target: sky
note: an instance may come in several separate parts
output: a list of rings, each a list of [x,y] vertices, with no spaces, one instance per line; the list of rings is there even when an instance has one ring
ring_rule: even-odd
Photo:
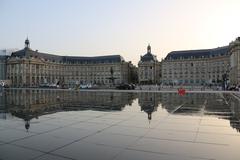
[[[147,48],[147,44],[151,45],[153,54],[157,55],[158,60],[164,58],[169,52],[177,50],[203,49],[220,47],[228,44],[240,36],[240,0],[37,0],[0,0],[0,49],[11,48],[23,49],[26,36],[30,41],[30,47],[34,50],[42,52],[61,55],[78,56],[94,56],[118,54],[122,55],[126,61],[131,61],[137,65],[141,55],[145,55]]]

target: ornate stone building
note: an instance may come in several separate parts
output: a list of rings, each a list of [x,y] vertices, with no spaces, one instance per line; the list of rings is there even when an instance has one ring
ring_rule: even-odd
[[[81,84],[89,84],[110,85],[124,83],[130,83],[131,79],[130,74],[132,72],[133,66],[130,62],[126,62],[120,55],[103,56],[95,57],[81,57],[65,56],[61,56],[50,54],[42,53],[35,51],[30,48],[30,43],[28,39],[26,39],[25,44],[25,48],[21,50],[12,53],[11,57],[7,61],[7,78],[12,81],[12,86],[17,87],[38,87],[43,84],[57,84],[63,86],[73,86]]]
[[[240,85],[240,37],[238,37],[235,41],[231,42],[229,46],[230,46],[230,48],[229,52],[231,56],[230,59],[230,84],[233,85]]]
[[[158,61],[156,56],[151,53],[151,47],[149,44],[147,48],[147,53],[143,56],[141,56],[141,58],[138,64],[138,79],[140,84],[155,84],[160,83],[161,73],[160,62]]]
[[[163,84],[168,85],[211,85],[215,84],[222,85],[223,81],[223,76],[229,74],[229,68],[230,64],[229,46],[224,46],[226,47],[221,47],[213,49],[193,50],[180,51],[176,51],[170,52],[162,62],[162,80]]]

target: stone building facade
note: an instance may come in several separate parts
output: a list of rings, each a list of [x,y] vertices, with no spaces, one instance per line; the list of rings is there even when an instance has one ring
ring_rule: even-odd
[[[226,47],[221,47],[213,49],[196,50],[176,51],[170,52],[162,62],[162,83],[165,85],[218,85],[222,85],[224,80],[223,76],[229,74],[230,59],[229,50],[229,46],[224,46]]]
[[[83,57],[61,56],[43,53],[30,49],[30,44],[28,38],[25,42],[25,48],[21,50],[12,53],[11,57],[7,61],[7,78],[11,80],[12,86],[17,87],[38,87],[43,84],[56,84],[69,87],[81,84],[87,84],[110,85],[124,83],[130,83],[131,79],[130,74],[132,72],[133,66],[130,62],[126,62],[120,55],[103,56],[95,57]]]
[[[160,83],[161,73],[161,67],[160,63],[157,59],[156,55],[153,55],[151,52],[151,47],[149,44],[147,48],[147,53],[145,55],[141,56],[141,58],[138,64],[138,79],[140,84],[156,84]]]
[[[233,85],[240,85],[240,37],[238,37],[235,41],[231,42],[229,46],[230,46],[230,48],[229,52],[231,56],[230,59],[230,84]]]

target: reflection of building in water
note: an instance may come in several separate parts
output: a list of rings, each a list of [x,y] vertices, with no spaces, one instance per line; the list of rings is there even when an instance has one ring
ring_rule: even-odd
[[[159,104],[159,98],[158,94],[150,92],[141,92],[138,94],[139,100],[138,98],[139,102],[138,102],[141,108],[141,111],[143,111],[147,113],[148,115],[148,120],[151,120],[152,118],[152,113],[158,110],[157,109],[157,108]]]
[[[240,110],[239,108],[240,104],[239,100],[229,94],[192,93],[181,96],[175,93],[161,93],[143,92],[136,94],[134,93],[108,92],[86,92],[72,91],[50,90],[6,90],[3,96],[0,96],[0,113],[9,113],[24,120],[26,129],[30,128],[30,119],[37,118],[42,115],[49,114],[62,111],[85,110],[112,111],[121,111],[127,105],[131,105],[138,94],[139,99],[137,100],[142,111],[146,112],[150,121],[152,118],[152,113],[156,111],[158,106],[162,106],[167,111],[171,114],[202,116],[204,115],[229,120],[231,126],[239,131],[240,129]]]
[[[201,112],[201,108],[204,103],[205,100],[208,96],[208,94],[202,94],[196,93],[186,94],[183,96],[179,96],[178,94],[174,93],[165,93],[160,95],[160,100],[163,108],[167,109],[167,111],[171,113],[173,112],[176,114],[188,114],[199,113]],[[180,108],[176,110],[176,107],[180,107]]]
[[[239,133],[240,131],[240,110],[239,105],[240,107],[240,102],[238,98],[228,95],[225,95],[228,100],[230,106],[231,112],[232,110],[232,114],[229,118],[231,127],[236,129]]]
[[[238,37],[235,41],[231,42],[229,46],[230,50],[229,52],[231,56],[230,57],[230,84],[233,85],[240,85],[240,57],[239,59],[240,55],[240,37]]]
[[[6,101],[7,111],[11,113],[15,116],[23,119],[26,123],[25,127],[27,130],[30,126],[30,119],[37,118],[42,115],[47,114],[53,113],[61,111],[78,110],[88,110],[111,111],[121,111],[126,105],[130,105],[133,101],[136,96],[130,93],[123,93],[117,92],[113,93],[109,92],[88,92],[70,91],[48,90],[10,90],[6,93],[7,97]]]
[[[6,118],[5,107],[5,94],[4,93],[0,91],[0,119],[5,119]]]
[[[229,120],[230,122],[231,127],[235,129],[239,132],[240,130],[240,108],[239,110],[240,103],[239,99],[229,94],[225,94],[215,98],[209,98],[208,102],[206,106],[206,111],[205,115],[212,115],[216,116],[220,118]]]
[[[164,108],[170,113],[181,115],[188,115],[201,116],[205,115],[208,116],[212,116],[223,119],[227,119],[230,121],[230,125],[234,128],[240,131],[240,101],[229,94],[216,94],[202,93],[204,94],[196,93],[187,94],[184,96],[179,96],[178,94],[172,93],[163,93],[165,94],[160,94],[158,95],[162,98],[160,100],[162,104],[163,109]],[[178,108],[177,110],[175,109]]]
[[[7,119],[12,118],[11,113],[10,115],[7,111],[6,113],[6,103],[5,105],[6,101],[6,96],[5,92],[1,92],[0,90],[0,119]]]
[[[226,100],[226,96],[221,94],[210,94],[207,100],[207,102],[205,106],[205,110],[204,114],[207,115],[212,115],[222,118],[226,119],[225,118],[229,119],[227,118],[231,116],[232,116],[231,105],[229,105],[229,104]]]

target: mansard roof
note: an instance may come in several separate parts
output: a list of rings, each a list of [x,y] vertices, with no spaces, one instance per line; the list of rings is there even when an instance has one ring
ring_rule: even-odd
[[[37,50],[35,51],[34,51],[31,49],[27,47],[26,47],[23,49],[12,53],[13,58],[14,57],[22,57],[20,58],[27,57],[32,57],[39,58],[52,61],[56,62],[60,62],[62,61],[62,57],[57,55],[50,54],[38,52]]]
[[[193,50],[176,51],[173,51],[169,53],[168,54],[165,59],[166,60],[168,60],[173,59],[171,60],[177,59],[181,59],[198,58],[205,58],[217,56],[221,56],[226,55],[228,54],[229,46],[223,46],[225,47],[220,47],[212,49]]]
[[[142,62],[153,61],[157,61],[157,60],[156,56],[151,53],[147,53],[143,56],[141,56],[141,60]]]
[[[108,56],[103,56],[89,57],[85,57],[63,56],[63,62],[70,63],[113,63],[120,62],[124,61],[123,57],[122,57],[119,55],[110,55]]]
[[[14,57],[22,57],[20,58],[27,57],[33,57],[40,58],[42,59],[51,61],[56,62],[73,63],[71,64],[78,63],[82,64],[87,63],[110,63],[123,62],[124,60],[122,56],[118,55],[101,56],[91,57],[86,57],[68,56],[62,56],[50,54],[38,52],[39,51],[34,51],[31,49],[27,47],[26,47],[23,49],[12,53],[13,58]]]

